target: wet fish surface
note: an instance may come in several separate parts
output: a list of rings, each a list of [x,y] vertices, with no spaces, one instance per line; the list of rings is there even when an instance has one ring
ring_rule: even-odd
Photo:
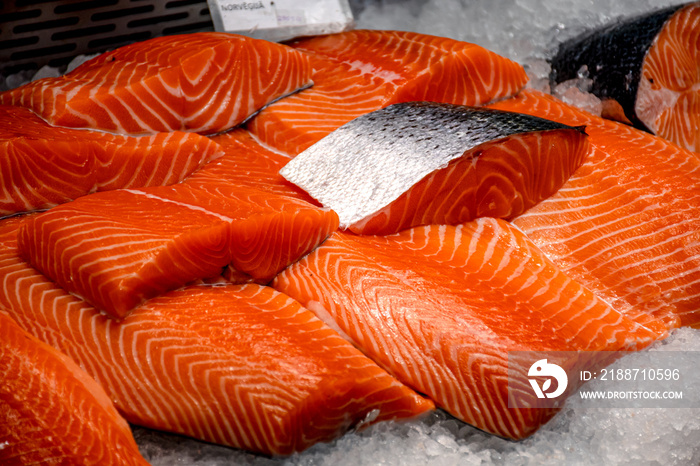
[[[259,137],[262,142],[291,154],[296,155],[337,128],[359,116],[395,103],[411,101],[433,101],[464,105],[480,105],[513,95],[525,86],[527,77],[522,66],[477,45],[444,37],[401,31],[355,30],[341,33],[294,40],[288,45],[308,55],[313,71],[314,86],[266,107],[248,123],[248,129]]]
[[[520,409],[509,409],[507,365],[509,351],[611,351],[640,349],[655,341],[657,335],[613,309],[589,290],[563,273],[521,232],[505,220],[484,217],[458,226],[432,225],[413,228],[389,236],[363,236],[337,231],[325,243],[278,275],[273,282],[274,287],[298,300],[346,334],[356,346],[404,383],[427,395],[451,414],[480,429],[505,437],[517,439],[529,436],[554,415],[555,409],[525,407]],[[525,381],[525,389],[533,394]]]
[[[398,382],[296,301],[270,287],[253,284],[193,285],[154,297],[119,323],[57,286],[19,257],[16,238],[18,228],[27,218],[17,217],[0,221],[0,304],[24,330],[67,354],[99,382],[125,418],[133,424],[190,436],[201,440],[272,455],[286,455],[337,437],[351,428],[360,428],[381,421],[413,418],[433,409],[435,404]]]
[[[0,105],[0,190],[3,194],[0,204],[0,217],[29,211],[46,209],[96,191],[177,184],[206,163],[223,155],[221,148],[213,141],[197,134],[176,131],[138,137],[108,134],[103,132],[56,127],[49,125],[27,108]]]
[[[4,305],[0,305],[0,461],[4,466],[36,464],[73,464],[123,466],[148,466],[141,455],[128,424],[121,416],[102,387],[66,355],[24,331],[8,314]]]
[[[664,138],[593,116],[524,87],[527,77],[522,66],[471,43],[410,32],[361,30],[295,40],[283,45],[212,33],[161,38],[107,53],[66,77],[43,80],[0,95],[36,124],[31,135],[10,134],[7,163],[0,157],[0,191],[17,207],[7,213],[49,208],[46,212],[0,219],[0,354],[5,337],[4,311],[27,333],[64,353],[96,380],[128,422],[267,455],[289,455],[373,423],[414,418],[438,406],[486,433],[523,440],[552,418],[563,401],[541,410],[526,379],[509,388],[509,351],[573,351],[577,354],[641,350],[682,325],[700,326],[700,157]],[[700,128],[692,114],[700,105],[691,64],[698,62],[686,40],[699,37],[700,3],[673,11],[648,43],[636,96],[636,115],[648,130]],[[29,396],[24,418],[42,419],[41,398]],[[24,390],[27,376],[11,377],[10,389]],[[510,409],[511,395],[533,404]],[[0,464],[5,453],[0,403]],[[70,368],[56,385],[71,388],[70,376]],[[67,405],[55,388],[51,404]],[[41,118],[60,125],[96,128],[101,131],[52,126]],[[78,146],[68,133],[86,135]],[[680,130],[685,145],[695,136]]]
[[[359,117],[341,127],[290,161],[279,173],[285,178],[303,189],[325,206],[339,214],[340,227],[366,234],[387,234],[421,224],[438,223],[459,223],[480,216],[496,216],[513,217],[556,191],[583,160],[586,147],[584,130],[527,115],[480,108],[428,102],[410,102],[396,104]],[[484,144],[502,141],[508,137],[536,133],[553,145],[555,140],[562,145],[561,150],[550,157],[542,156],[548,151],[537,143],[536,138],[528,142],[521,138],[520,155],[509,153],[518,165],[509,171],[507,154],[492,155]],[[459,158],[465,159],[456,172],[476,172],[476,179],[454,180],[450,178],[451,169]],[[488,166],[491,158],[504,160],[502,166]],[[432,210],[432,204],[449,205],[446,210]],[[493,180],[488,174],[497,173],[500,180]],[[440,174],[429,180],[429,175],[441,170]],[[401,202],[412,196],[416,198],[411,202]],[[518,182],[527,177],[523,187]]]
[[[594,291],[618,310],[648,326],[658,327],[661,322],[668,330],[682,325],[700,327],[700,157],[663,139],[620,123],[596,117],[539,92],[528,90],[516,97],[494,104],[496,108],[529,113],[573,125],[586,124],[591,151],[585,162],[557,193],[513,220],[562,270]]]
[[[282,196],[247,186],[233,186],[226,182],[203,187],[184,184],[170,187],[144,188],[140,190],[119,190],[93,194],[62,205],[29,219],[20,229],[19,240],[21,254],[53,281],[116,318],[122,318],[144,301],[197,280],[218,277],[228,265],[262,283],[269,281],[282,269],[311,250],[337,228],[337,215],[295,197]]]
[[[203,32],[191,34],[164,36],[128,45],[95,57],[64,76],[38,80],[0,94],[0,104],[26,106],[53,125],[80,128],[91,128],[122,134],[150,134],[156,132],[179,130],[208,134],[224,131],[236,126],[273,101],[311,84],[309,61],[303,54],[283,45],[232,34]]]

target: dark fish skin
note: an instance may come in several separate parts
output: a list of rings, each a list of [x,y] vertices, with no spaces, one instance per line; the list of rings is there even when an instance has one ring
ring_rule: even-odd
[[[591,92],[602,100],[611,99],[619,103],[626,116],[635,127],[651,132],[647,126],[636,117],[635,104],[644,58],[654,40],[672,15],[688,4],[678,4],[635,17],[621,20],[590,31],[562,43],[551,61],[550,85],[554,88],[559,83],[578,77],[579,70],[585,65],[592,83]]]

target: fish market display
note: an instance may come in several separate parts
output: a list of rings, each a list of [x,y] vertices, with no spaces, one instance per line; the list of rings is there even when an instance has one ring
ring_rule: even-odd
[[[289,454],[319,442],[331,440],[350,428],[384,420],[411,418],[433,408],[433,404],[396,381],[297,302],[269,287],[257,285],[190,286],[151,300],[118,323],[52,283],[18,257],[15,236],[23,218],[10,218],[0,223],[0,272],[4,278],[0,292],[0,302],[21,327],[69,355],[102,385],[126,419],[135,424],[178,433],[204,440],[270,454]]]
[[[30,218],[19,231],[20,253],[36,268],[64,288],[114,317],[121,318],[143,301],[196,280],[216,277],[229,265],[252,281],[267,282],[286,266],[311,250],[337,228],[338,220],[335,212],[319,208],[295,197],[279,195],[249,186],[213,181],[205,186],[191,186],[185,183],[176,186],[112,191],[90,195]]]
[[[480,429],[502,436],[517,439],[530,435],[554,414],[552,410],[536,408],[508,408],[507,371],[508,351],[590,350],[609,351],[640,349],[659,336],[614,310],[590,291],[565,275],[523,234],[504,220],[483,218],[457,226],[435,225],[413,228],[391,236],[359,236],[338,231],[313,252],[288,268],[275,278],[272,285],[331,321],[365,353],[404,383],[427,395],[451,414]]]
[[[291,154],[297,154],[342,125],[359,116],[394,103],[413,101],[434,101],[464,105],[478,105],[513,95],[525,85],[527,77],[521,66],[479,46],[446,38],[408,32],[358,30],[341,33],[297,40],[290,45],[309,54],[313,68],[313,87],[275,103],[263,110],[248,123],[248,128],[267,144]]]
[[[29,110],[20,107],[0,106],[0,192],[4,193],[0,201],[0,216],[41,209],[45,209],[95,191],[175,184],[181,181],[207,162],[224,154],[219,146],[206,137],[184,132],[159,133],[153,136],[133,137],[50,126]]]
[[[119,414],[102,388],[68,357],[22,330],[0,307],[0,425],[0,463],[7,466],[33,464],[94,464],[119,466],[148,464],[141,456],[128,424]]]
[[[489,441],[527,438],[549,421],[584,382],[581,371],[660,342],[683,326],[700,327],[700,163],[696,108],[700,3],[673,7],[565,44],[552,62],[554,81],[588,78],[604,102],[604,113],[638,127],[594,116],[525,86],[528,77],[521,65],[471,43],[413,32],[360,30],[296,39],[282,45],[225,33],[198,33],[161,37],[106,52],[59,78],[43,78],[0,94],[0,218],[0,266],[0,354],[12,346],[11,357],[0,357],[0,462],[33,453],[7,446],[37,444],[38,459],[51,460],[49,449],[93,458],[124,455],[124,462],[143,463],[124,422],[260,454],[256,460],[303,462],[295,453],[383,421],[451,416],[455,429]],[[511,367],[537,378],[535,364],[510,360],[515,351],[574,352],[557,363],[577,373],[559,399],[548,405],[530,381],[511,376]],[[105,420],[93,425],[67,391],[78,390]],[[607,55],[597,62],[576,60],[596,55],[602,43]],[[10,413],[1,403],[22,394]],[[621,42],[632,42],[632,51],[617,55]],[[537,63],[527,63],[528,74],[540,71]],[[17,361],[33,372],[10,368]],[[621,40],[641,29],[638,40]],[[618,352],[608,361],[598,352]]]
[[[484,216],[513,218],[554,193],[582,163],[588,148],[583,130],[524,115],[478,108],[426,102],[414,102],[393,105],[359,117],[341,127],[293,159],[279,173],[288,180],[302,188],[325,206],[338,213],[340,226],[362,234],[391,234],[417,225],[446,223],[457,224]]]
[[[676,5],[605,26],[563,43],[552,61],[552,83],[556,84],[582,76],[592,80],[591,92],[603,100],[603,115],[625,122],[658,135],[692,151],[700,151],[700,98],[697,87],[699,81],[697,66],[700,55],[698,44],[698,23],[700,19],[700,3]]]
[[[700,325],[700,159],[695,153],[684,150],[662,139],[619,123],[593,116],[536,91],[524,91],[518,97],[495,104],[496,108],[527,113],[573,125],[585,124],[592,151],[582,166],[557,193],[514,220],[515,224],[565,272],[595,292],[618,310],[640,321],[661,319],[670,328],[686,325],[696,327]]]
[[[227,130],[239,124],[266,104],[311,84],[311,68],[305,55],[280,44],[224,33],[198,33],[192,34],[160,37],[126,46],[100,55],[60,78],[45,78],[0,94],[0,104],[17,105],[29,108],[53,125],[80,128],[89,128],[124,134],[139,134],[179,130],[208,134]]]

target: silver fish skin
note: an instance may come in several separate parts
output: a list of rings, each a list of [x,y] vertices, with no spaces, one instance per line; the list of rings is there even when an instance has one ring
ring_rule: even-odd
[[[291,160],[280,172],[285,179],[305,190],[325,207],[334,210],[338,215],[343,229],[384,208],[433,171],[446,167],[449,162],[462,156],[479,145],[516,134],[572,128],[549,120],[522,114],[491,109],[430,102],[408,102],[397,104],[360,116],[339,128]],[[575,129],[584,132],[583,126]]]

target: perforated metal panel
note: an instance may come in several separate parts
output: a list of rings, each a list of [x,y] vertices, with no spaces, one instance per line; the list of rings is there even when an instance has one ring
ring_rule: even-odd
[[[37,69],[45,65],[60,67],[68,63],[73,57],[83,54],[93,54],[157,36],[214,30],[206,0],[178,0],[168,1],[146,0],[28,0],[0,1],[0,73],[8,74],[25,69]]]

